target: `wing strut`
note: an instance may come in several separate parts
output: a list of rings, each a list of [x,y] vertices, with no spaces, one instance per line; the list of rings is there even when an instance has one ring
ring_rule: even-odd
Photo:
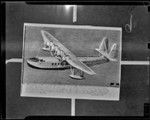
[[[80,79],[80,80],[84,78],[84,72],[71,66],[70,68],[71,74],[72,75],[68,75],[72,78],[75,79]]]

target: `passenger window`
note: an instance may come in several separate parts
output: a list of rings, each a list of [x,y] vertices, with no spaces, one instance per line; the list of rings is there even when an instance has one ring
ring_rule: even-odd
[[[64,61],[60,64],[63,66],[67,65],[67,63],[68,62]]]
[[[43,62],[43,59],[40,59],[40,62]]]

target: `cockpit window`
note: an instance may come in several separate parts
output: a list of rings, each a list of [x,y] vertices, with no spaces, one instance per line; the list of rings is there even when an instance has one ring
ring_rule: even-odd
[[[45,62],[45,60],[34,57],[29,59],[34,62],[40,62],[38,61],[42,62]]]
[[[40,60],[38,58],[34,57],[29,59],[32,61],[37,62]]]

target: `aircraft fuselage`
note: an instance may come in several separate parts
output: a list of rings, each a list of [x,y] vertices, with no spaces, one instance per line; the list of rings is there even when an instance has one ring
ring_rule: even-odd
[[[61,70],[66,69],[70,69],[71,65],[66,62],[68,61],[61,61],[58,59],[54,57],[36,57],[32,58],[28,58],[27,60],[27,64],[32,67],[42,69],[58,69],[60,70],[63,69]],[[88,66],[93,66],[105,63],[109,61],[108,59],[102,56],[98,57],[77,57],[79,60]]]

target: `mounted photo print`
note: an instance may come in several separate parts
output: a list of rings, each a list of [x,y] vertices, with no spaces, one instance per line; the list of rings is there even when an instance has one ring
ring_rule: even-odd
[[[119,100],[120,92],[121,65],[120,64],[121,58],[121,54],[122,46],[121,48],[122,40],[122,28],[116,27],[87,26],[83,25],[70,25],[42,24],[28,23],[24,23],[23,44],[23,50],[22,54],[23,60],[21,78],[22,76],[21,87],[21,96],[26,97],[36,97],[59,98],[67,98],[86,99],[109,100]]]

